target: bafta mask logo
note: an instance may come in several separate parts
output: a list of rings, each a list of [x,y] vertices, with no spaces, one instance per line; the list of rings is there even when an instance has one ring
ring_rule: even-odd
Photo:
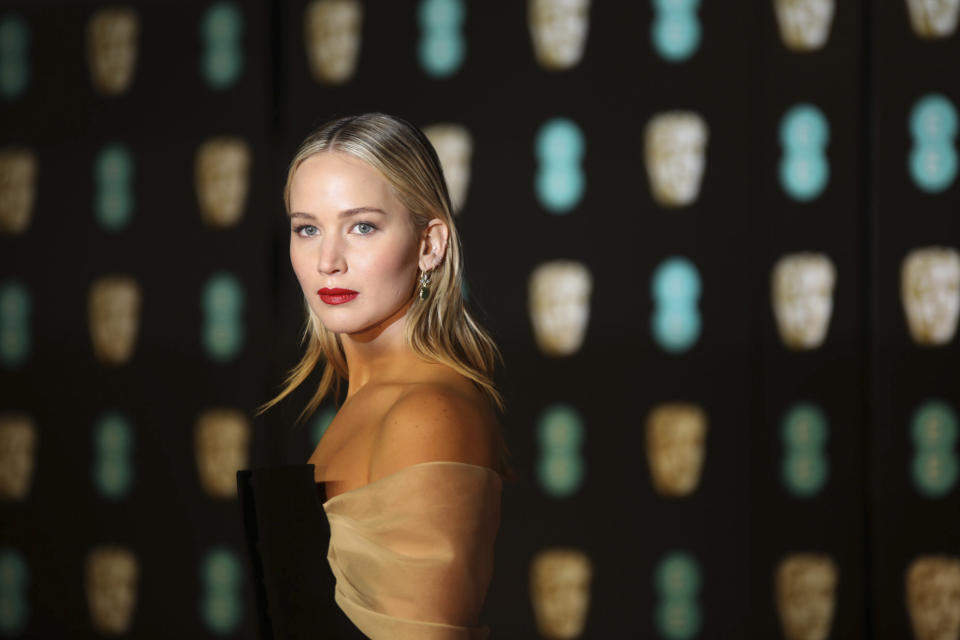
[[[133,79],[138,53],[139,19],[135,11],[127,7],[116,6],[100,9],[92,15],[87,26],[87,57],[94,88],[103,95],[118,95],[124,93],[129,87]]]
[[[528,0],[528,21],[536,60],[544,68],[550,70],[560,70],[569,69],[577,65],[582,58],[589,29],[589,18],[590,0]]]
[[[468,129],[460,125],[454,124],[434,124],[424,128],[423,131],[435,148],[441,164],[451,200],[454,213],[459,213],[466,201],[470,179],[473,144],[472,137]]]
[[[201,616],[206,626],[210,631],[221,635],[234,633],[242,620],[243,606],[241,587],[242,571],[241,565],[235,554],[226,548],[214,547],[207,552],[201,561],[200,571],[202,587],[200,598],[200,608]]]
[[[100,362],[110,365],[122,365],[129,361],[133,353],[138,333],[141,299],[140,287],[132,277],[111,275],[99,278],[92,283],[88,295],[88,318],[94,353]]]
[[[582,484],[585,473],[585,464],[580,450],[585,435],[585,431],[582,418],[573,407],[562,404],[556,404],[545,410],[539,419],[537,435],[540,447],[540,457],[537,467],[537,475],[542,489],[550,496],[556,498],[568,497],[576,492]]]
[[[106,635],[118,635],[126,633],[131,626],[136,606],[139,575],[139,565],[136,555],[126,548],[114,546],[104,546],[93,549],[88,553],[86,561],[86,594],[92,622],[96,630]]]
[[[201,329],[202,340],[207,357],[222,362],[235,358],[243,347],[245,336],[243,317],[245,302],[245,294],[242,284],[233,276],[225,272],[221,272],[210,277],[203,289],[201,303],[203,314],[203,325]]]
[[[582,167],[582,159],[585,149],[585,139],[579,127],[571,120],[564,118],[553,118],[545,123],[538,131],[535,142],[535,152],[538,162],[537,172],[535,178],[535,191],[539,202],[548,211],[555,214],[567,214],[578,205],[584,194],[586,183],[586,177]]]
[[[533,558],[530,569],[530,581],[531,597],[538,631],[541,636],[550,640],[568,640],[580,637],[584,629],[590,602],[590,591],[592,576],[592,563],[588,556],[580,550],[566,548],[553,548],[540,551]]]
[[[195,429],[195,455],[201,484],[208,495],[217,498],[232,498],[236,496],[236,472],[247,467],[250,433],[250,426],[246,417],[241,411],[230,409],[209,409],[199,416]]]
[[[706,162],[705,156],[708,134],[706,122],[696,113],[685,111],[672,111],[655,115],[646,125],[644,135],[645,163],[653,197],[658,204],[665,207],[681,207],[693,203],[698,197]]]
[[[698,486],[705,455],[705,444],[707,429],[706,413],[698,405],[679,403],[669,403],[655,406],[647,416],[645,428],[647,457],[655,491],[666,497],[682,497],[692,494]]]
[[[699,273],[694,264],[686,258],[675,256],[664,260],[656,268],[651,279],[651,289],[654,305],[651,322],[652,335],[656,343],[667,352],[678,354],[686,351],[693,347],[700,337],[702,322],[698,305],[702,287]]]
[[[243,37],[244,21],[242,13],[233,2],[221,1],[211,6],[205,13],[201,21],[202,54],[200,59],[201,75],[211,89],[220,90],[228,88],[234,84],[242,73],[244,65]]]
[[[99,495],[105,499],[115,501],[125,498],[131,490],[134,479],[134,468],[131,458],[134,442],[133,430],[128,420],[120,413],[111,411],[104,414],[95,423],[93,431],[93,447],[94,453],[93,470],[93,484]]]
[[[827,555],[815,553],[798,553],[785,556],[777,566],[775,577],[775,596],[784,636],[788,640],[825,640],[829,637],[836,602],[837,570],[833,560]]]
[[[426,73],[435,78],[446,78],[456,73],[462,65],[466,50],[465,40],[462,31],[466,10],[462,0],[420,0],[418,19],[421,30],[418,52],[421,66]]]
[[[813,51],[824,47],[829,37],[835,10],[835,0],[773,0],[781,39],[786,48],[798,52]]]
[[[825,450],[829,429],[828,421],[819,407],[811,403],[802,402],[791,406],[785,414],[781,423],[781,437],[783,448],[783,457],[781,467],[781,478],[788,492],[798,498],[806,498],[816,495],[824,486],[829,476],[829,463]]]
[[[917,36],[927,39],[939,39],[949,37],[956,32],[960,7],[960,0],[907,0],[906,2],[912,27]]]
[[[928,555],[918,557],[912,561],[906,572],[906,602],[916,640],[957,640],[960,636],[960,558],[942,555]]]
[[[809,202],[820,196],[828,184],[830,171],[826,151],[829,141],[830,130],[828,121],[821,110],[814,105],[803,103],[794,106],[785,113],[780,122],[780,140],[782,151],[779,168],[779,176],[781,187],[790,198],[800,202]]]
[[[959,164],[957,154],[956,139],[958,132],[958,117],[955,105],[944,95],[937,93],[928,93],[918,99],[911,110],[909,118],[909,127],[912,143],[908,159],[909,172],[916,186],[922,191],[933,194],[941,193],[951,186],[956,179]]]
[[[22,553],[17,549],[10,547],[0,546],[0,603],[4,603],[0,610],[0,633],[5,637],[18,637],[25,629],[30,616],[29,595],[29,590],[31,579],[29,567]]]
[[[32,483],[36,457],[36,430],[30,417],[21,413],[0,413],[0,500],[13,502],[26,500]]]
[[[313,78],[319,83],[331,85],[342,84],[348,81],[354,74],[361,45],[361,32],[363,9],[359,0],[312,0],[305,9],[305,41],[308,60]]]
[[[14,147],[0,148],[0,235],[18,235],[23,233],[30,224],[34,207],[36,192],[37,160],[35,154],[29,149]]]
[[[910,334],[915,343],[924,346],[941,346],[950,343],[955,336],[960,312],[960,252],[953,248],[937,247],[913,249],[904,259],[901,266],[901,298]]]
[[[134,207],[134,190],[133,186],[134,170],[133,156],[125,144],[114,143],[105,146],[94,160],[94,212],[98,223],[104,230],[113,232],[121,230],[129,223]]]
[[[31,298],[26,286],[15,280],[0,282],[0,364],[9,369],[17,368],[25,362],[30,352],[31,342],[30,317],[31,313]]]
[[[586,332],[590,314],[590,301],[593,285],[593,278],[588,268],[580,262],[565,260],[557,260],[539,264],[530,275],[528,290],[528,308],[537,345],[542,353],[551,356],[567,356],[576,353],[582,345]]]
[[[957,486],[959,468],[956,446],[958,435],[958,424],[957,415],[949,404],[942,400],[932,399],[921,404],[914,412],[911,423],[911,435],[914,447],[914,452],[911,468],[915,487],[920,494],[930,499],[945,497]]]
[[[248,192],[249,178],[252,155],[249,145],[242,138],[232,137],[218,137],[209,139],[198,148],[195,158],[195,178],[198,201],[203,221],[209,226],[216,228],[224,228],[236,225],[243,216]]]
[[[26,23],[18,14],[8,14],[0,18],[0,98],[10,101],[18,99],[25,92],[29,85],[31,68],[30,55],[30,33]]]
[[[651,30],[651,38],[654,51],[664,60],[674,63],[685,61],[695,54],[699,46],[701,38],[701,26],[696,12],[701,0],[654,0],[652,3],[655,14]]]
[[[782,342],[790,349],[799,350],[815,349],[821,345],[826,337],[833,306],[833,294],[836,278],[836,271],[831,260],[826,255],[813,253],[796,253],[783,256],[774,265],[771,276],[772,299],[775,317]]]
[[[654,624],[662,638],[675,639],[687,639],[696,637],[702,627],[702,616],[699,601],[699,594],[702,580],[699,565],[693,556],[685,552],[675,551],[665,555],[655,568],[654,583],[658,599],[654,615]]]

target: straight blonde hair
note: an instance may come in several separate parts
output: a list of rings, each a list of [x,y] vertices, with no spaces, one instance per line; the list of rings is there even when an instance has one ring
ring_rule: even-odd
[[[406,342],[418,356],[428,361],[445,364],[472,381],[498,410],[503,410],[502,400],[493,382],[494,367],[501,356],[493,340],[468,312],[462,296],[462,258],[461,245],[453,220],[452,207],[441,165],[433,146],[418,128],[400,118],[379,112],[336,119],[319,127],[302,142],[289,166],[283,195],[286,212],[290,213],[290,190],[294,173],[307,158],[326,151],[344,153],[364,161],[382,174],[411,215],[415,228],[422,231],[434,217],[445,223],[449,231],[447,246],[442,262],[431,273],[430,295],[424,300],[416,299],[407,313],[404,336]],[[298,419],[313,413],[329,394],[339,397],[342,381],[348,377],[347,363],[339,336],[325,328],[304,299],[308,320],[300,343],[308,343],[303,357],[287,374],[281,392],[257,409],[257,416],[276,404],[302,384],[316,367],[322,365],[323,371],[318,387]],[[500,436],[501,460],[504,464],[505,447]],[[415,295],[416,283],[411,283],[411,296]]]

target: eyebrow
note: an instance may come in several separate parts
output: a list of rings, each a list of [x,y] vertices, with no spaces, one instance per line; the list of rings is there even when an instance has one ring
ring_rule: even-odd
[[[386,215],[386,212],[376,207],[357,207],[342,211],[338,215],[339,218],[344,218],[366,213],[377,213]],[[315,219],[315,216],[309,213],[303,212],[293,212],[288,215],[289,219],[300,218]]]

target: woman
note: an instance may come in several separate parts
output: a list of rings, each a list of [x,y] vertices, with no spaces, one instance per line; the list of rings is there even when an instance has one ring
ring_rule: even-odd
[[[317,366],[324,368],[319,387],[303,413],[312,413],[329,394],[338,397],[342,380],[347,382],[345,400],[306,465],[239,472],[239,483],[266,636],[360,637],[356,630],[371,638],[485,638],[477,619],[490,578],[505,452],[495,413],[501,402],[491,380],[497,348],[469,315],[461,298],[461,254],[449,196],[435,151],[420,130],[401,119],[379,113],[332,120],[307,137],[290,164],[284,197],[291,224],[290,257],[305,298],[308,315],[306,355],[288,376],[284,389],[261,409],[267,409],[298,387]],[[306,501],[306,476],[324,492],[322,510]],[[329,547],[325,547],[323,515],[329,524]]]

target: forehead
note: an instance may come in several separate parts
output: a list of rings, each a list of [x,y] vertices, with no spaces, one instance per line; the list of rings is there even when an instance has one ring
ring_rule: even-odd
[[[377,207],[389,211],[402,206],[396,198],[390,185],[380,172],[362,160],[340,152],[322,152],[306,158],[296,169],[291,179],[290,192],[290,211],[316,212],[328,209],[338,211],[361,207]]]

